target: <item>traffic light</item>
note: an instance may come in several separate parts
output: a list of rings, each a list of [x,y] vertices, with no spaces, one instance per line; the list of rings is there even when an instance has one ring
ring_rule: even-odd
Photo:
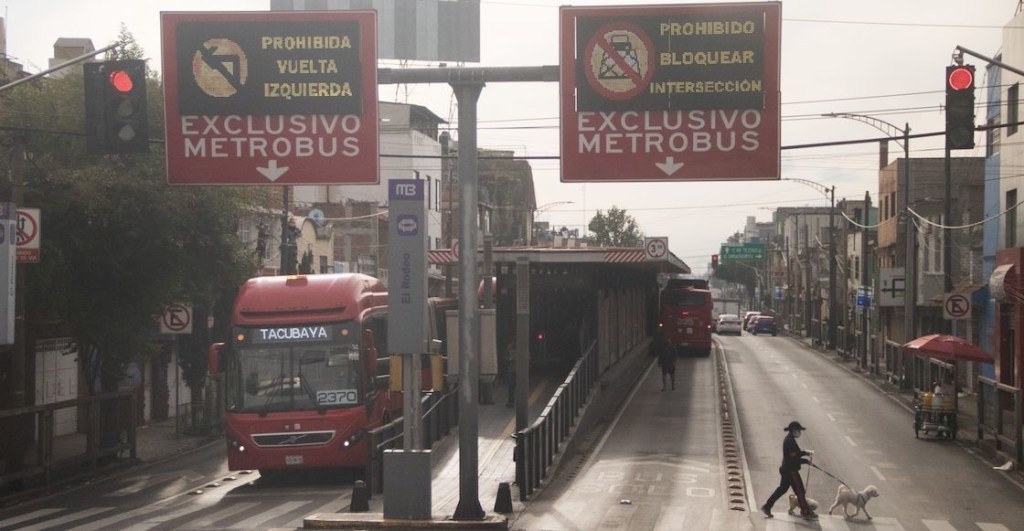
[[[92,153],[107,154],[121,154],[149,152],[146,88],[146,74],[145,61],[138,59],[125,60],[85,63],[84,71],[87,149]]]
[[[947,149],[971,149],[975,147],[974,137],[975,115],[975,67],[971,64],[960,66],[947,66],[946,71],[946,141]]]
[[[719,262],[719,255],[714,253],[711,257],[711,264],[712,270],[716,270]]]

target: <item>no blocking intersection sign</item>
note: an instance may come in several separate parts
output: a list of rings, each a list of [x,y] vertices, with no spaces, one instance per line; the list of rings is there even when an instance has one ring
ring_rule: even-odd
[[[780,119],[779,90],[781,3],[700,4],[631,7],[561,8],[561,84],[562,182],[728,180],[766,180],[779,178]]]
[[[161,13],[164,61],[167,170],[169,184],[373,184],[378,182],[378,135],[376,45],[376,14],[368,11],[335,11],[323,12]]]

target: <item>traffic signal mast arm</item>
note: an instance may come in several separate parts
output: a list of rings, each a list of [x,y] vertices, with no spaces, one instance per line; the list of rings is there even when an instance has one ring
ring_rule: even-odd
[[[963,59],[962,58],[963,54],[967,54],[983,60],[989,63],[1010,71],[1019,75],[1024,76],[1024,70],[1018,69],[1000,61],[983,55],[958,45],[955,49],[953,56],[954,61],[958,64],[962,64]]]
[[[95,51],[79,56],[61,64],[43,71],[14,81],[6,85],[0,86],[0,92],[14,87],[20,84],[25,83],[78,63],[92,57],[121,46],[121,43],[116,43]]]

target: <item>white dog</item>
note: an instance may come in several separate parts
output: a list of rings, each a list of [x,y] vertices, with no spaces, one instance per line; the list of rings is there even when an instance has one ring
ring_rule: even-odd
[[[870,485],[860,492],[856,492],[844,485],[840,485],[837,492],[836,498],[829,510],[830,515],[839,505],[843,505],[843,513],[846,518],[851,518],[859,514],[862,509],[868,519],[872,519],[866,508],[866,504],[870,498],[879,496],[876,486]],[[857,510],[854,514],[850,515],[847,511],[848,505],[853,505]]]
[[[796,494],[789,494],[788,498],[789,500],[789,504],[788,515],[794,515],[798,514],[799,506]],[[818,509],[819,505],[817,501],[810,498],[806,498],[807,505],[812,511],[816,511]]]

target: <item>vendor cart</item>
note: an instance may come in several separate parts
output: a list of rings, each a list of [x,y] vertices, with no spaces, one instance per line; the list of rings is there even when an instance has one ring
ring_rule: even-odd
[[[970,362],[993,363],[993,356],[965,339],[956,336],[940,334],[933,334],[919,337],[901,346],[905,352],[911,355],[924,358],[932,358],[952,363],[954,374],[952,381],[954,386],[947,392],[934,393],[928,392],[918,395],[915,401],[915,410],[914,429],[916,438],[922,432],[955,439],[957,432],[957,414],[958,408],[956,387],[958,362]]]
[[[918,396],[914,403],[915,409],[914,425],[915,439],[922,432],[926,435],[933,435],[944,438],[955,438],[957,431],[957,412],[954,406],[954,398],[950,396],[928,392]]]

